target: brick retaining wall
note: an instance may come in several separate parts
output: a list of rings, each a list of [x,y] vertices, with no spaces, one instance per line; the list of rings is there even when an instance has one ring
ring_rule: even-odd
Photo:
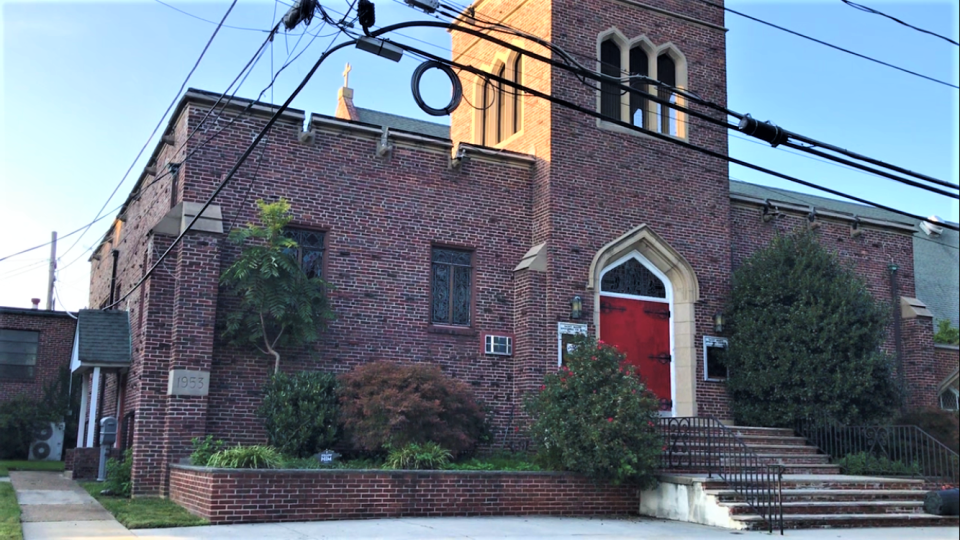
[[[568,474],[539,472],[421,471],[265,470],[215,469],[175,465],[170,470],[170,499],[214,524],[335,520],[404,517],[523,515],[637,515],[641,495],[636,487],[598,484],[587,478]]]

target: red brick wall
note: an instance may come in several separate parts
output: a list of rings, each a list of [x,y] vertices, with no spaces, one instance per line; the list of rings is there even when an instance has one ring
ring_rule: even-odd
[[[40,331],[37,359],[33,379],[8,379],[0,378],[0,402],[22,395],[35,399],[42,399],[44,386],[57,380],[61,367],[69,367],[76,328],[76,321],[65,312],[0,307],[0,329]]]
[[[170,499],[214,524],[412,517],[520,515],[634,515],[639,511],[640,493],[636,487],[600,484],[584,477],[554,473],[450,472],[444,471],[315,471],[217,470],[172,466],[170,482]]]
[[[960,363],[960,348],[956,346],[936,344],[933,351],[935,359],[934,364],[934,368],[937,386],[941,383],[959,367]]]
[[[100,447],[92,447],[90,448],[73,448],[65,451],[65,471],[70,471],[69,477],[78,480],[95,480],[98,478],[100,458]],[[117,455],[118,451],[108,447],[106,456],[108,459]]]

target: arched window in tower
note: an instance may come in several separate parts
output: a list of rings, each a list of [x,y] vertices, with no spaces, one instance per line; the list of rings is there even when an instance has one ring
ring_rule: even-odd
[[[629,121],[634,125],[643,128],[647,125],[646,119],[647,113],[647,100],[639,94],[634,93],[630,93],[629,99],[630,105],[630,114]],[[630,51],[630,76],[636,75],[647,76],[649,73],[647,52],[639,46],[635,46]],[[640,78],[630,78],[630,87],[640,91],[646,92],[648,87]]]
[[[600,113],[604,116],[616,120],[621,120],[621,92],[618,87],[618,82],[612,81],[610,82],[601,82],[600,89],[601,94]],[[601,73],[612,77],[621,78],[621,49],[612,39],[607,39],[600,44]]]
[[[676,109],[661,103],[657,103],[657,121],[656,130],[661,133],[674,136],[678,136],[678,114]],[[662,53],[657,58],[657,80],[672,87],[677,87],[677,70],[675,60],[667,53]],[[659,97],[673,104],[677,104],[677,95],[666,87],[658,87],[657,92]]]
[[[511,96],[513,105],[512,110],[512,122],[510,136],[520,131],[520,118],[522,110],[522,104],[520,91],[513,87]],[[518,54],[514,61],[512,73],[512,80],[518,84],[523,84],[522,73],[522,55]]]
[[[520,93],[508,82],[520,82],[521,77],[522,63],[519,54],[508,71],[506,63],[499,63],[491,73],[502,80],[488,78],[484,80],[478,106],[481,110],[479,115],[482,128],[480,136],[480,144],[491,146],[498,144],[519,131],[520,121]]]

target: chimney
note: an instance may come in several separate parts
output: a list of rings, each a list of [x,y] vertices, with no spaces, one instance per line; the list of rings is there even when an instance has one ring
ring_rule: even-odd
[[[353,91],[349,86],[349,74],[352,68],[348,62],[343,73],[344,79],[344,85],[338,92],[338,102],[335,117],[341,119],[359,121],[359,116],[353,104]]]
[[[39,298],[32,298],[31,301],[33,306],[32,307],[33,310],[38,310],[41,299]]]

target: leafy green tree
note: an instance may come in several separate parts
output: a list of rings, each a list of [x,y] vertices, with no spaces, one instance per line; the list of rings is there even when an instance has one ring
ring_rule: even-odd
[[[254,345],[262,352],[275,358],[275,372],[279,372],[280,354],[277,348],[299,346],[315,342],[327,321],[333,318],[326,296],[326,285],[321,279],[308,276],[299,265],[295,256],[296,242],[284,235],[284,229],[291,220],[289,203],[284,198],[272,203],[257,200],[262,225],[251,224],[231,231],[228,240],[242,247],[239,258],[223,272],[220,281],[227,294],[237,298],[238,308],[227,313],[223,337],[234,344]]]
[[[934,342],[939,344],[960,345],[960,329],[951,326],[951,322],[947,319],[943,319],[938,322],[938,328],[934,335]]]
[[[625,356],[614,347],[585,338],[576,340],[576,348],[567,358],[559,373],[547,375],[539,393],[528,400],[526,407],[533,421],[529,433],[536,446],[538,461],[548,468],[578,472],[601,480],[635,483],[642,487],[654,486],[662,442],[656,428],[658,417],[658,401],[635,374],[631,366],[624,364]]]
[[[777,238],[768,246],[751,257],[734,273],[732,294],[728,309],[730,340],[727,361],[729,372],[727,384],[737,422],[747,425],[790,427],[799,419],[826,416],[841,422],[869,421],[887,416],[900,400],[891,376],[891,361],[880,349],[884,339],[888,320],[887,308],[872,297],[861,278],[838,261],[837,256],[821,246],[813,232],[804,232]]]

